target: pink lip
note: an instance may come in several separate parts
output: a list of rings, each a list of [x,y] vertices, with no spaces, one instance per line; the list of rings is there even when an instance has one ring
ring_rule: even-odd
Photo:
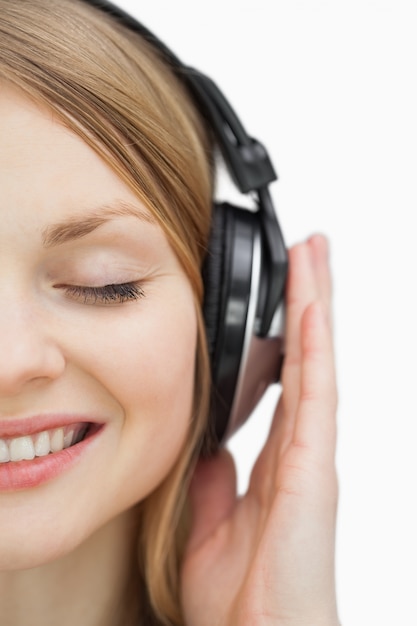
[[[57,453],[52,453],[43,457],[37,457],[32,460],[27,460],[16,462],[11,461],[4,463],[0,463],[0,492],[7,492],[20,490],[35,487],[51,480],[72,467],[88,449],[94,442],[99,434],[103,430],[104,424],[93,423],[90,428],[85,439],[78,443]],[[42,425],[41,429],[36,428],[32,431],[24,430],[23,434],[30,434],[48,429],[45,425],[46,421],[42,418]],[[53,428],[65,425],[61,419],[58,426],[53,422],[53,425],[48,427]],[[72,416],[68,424],[81,421],[80,418],[76,419]],[[26,421],[26,426],[31,422]],[[9,428],[6,432],[10,433]]]
[[[37,415],[26,418],[10,420],[0,419],[0,439],[13,438],[28,435],[32,435],[36,433],[66,426],[78,423],[99,423],[96,419],[86,415],[66,414],[50,414],[46,415]]]

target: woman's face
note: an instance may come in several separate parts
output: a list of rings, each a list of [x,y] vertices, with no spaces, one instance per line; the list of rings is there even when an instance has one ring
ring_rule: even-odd
[[[191,414],[197,327],[193,296],[189,282],[160,228],[125,184],[80,138],[62,126],[48,109],[41,109],[13,88],[2,83],[0,95],[0,568],[31,567],[66,553],[101,526],[149,494],[171,470],[185,440]]]

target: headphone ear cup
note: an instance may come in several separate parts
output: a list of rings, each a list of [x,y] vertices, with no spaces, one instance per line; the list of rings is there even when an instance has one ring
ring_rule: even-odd
[[[221,204],[213,204],[212,225],[208,249],[202,271],[204,286],[204,296],[203,311],[205,323],[207,343],[210,360],[213,369],[217,341],[218,337],[223,298],[222,290],[224,286],[223,277],[225,273],[225,253],[226,213]]]
[[[208,251],[203,269],[203,277],[205,288],[204,313],[209,354],[211,362],[212,386],[210,417],[212,430],[215,434],[215,439],[220,443],[227,431],[236,393],[247,330],[247,317],[251,291],[253,251],[255,232],[258,228],[255,216],[250,212],[226,203],[214,205],[213,211],[212,228]]]

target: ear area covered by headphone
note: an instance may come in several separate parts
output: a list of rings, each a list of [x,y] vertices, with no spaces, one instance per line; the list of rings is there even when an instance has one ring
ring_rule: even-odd
[[[211,364],[213,388],[212,392],[212,409],[215,419],[216,438],[220,441],[224,437],[236,389],[245,336],[245,330],[251,290],[254,239],[256,235],[256,222],[251,218],[251,214],[229,204],[214,204],[210,242],[203,269],[203,278],[205,289],[205,297],[203,306],[208,346]]]
[[[211,413],[217,442],[224,442],[244,423],[268,386],[279,379],[282,356],[282,339],[283,305],[279,309],[275,317],[271,336],[259,338],[260,317],[268,283],[268,272],[262,233],[257,213],[226,203],[214,204],[211,236],[208,251],[203,268],[203,277],[205,288],[204,313],[209,353],[211,361],[212,381]]]

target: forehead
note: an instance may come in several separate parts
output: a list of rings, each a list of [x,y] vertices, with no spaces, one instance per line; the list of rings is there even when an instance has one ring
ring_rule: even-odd
[[[19,89],[9,84],[0,81],[0,157],[4,166],[9,162],[11,167],[19,163],[20,156],[24,165],[24,158],[28,152],[25,147],[35,150],[37,154],[47,156],[49,150],[57,141],[62,134],[62,140],[66,135],[69,142],[71,142],[71,134],[59,122],[51,109],[36,102]]]
[[[0,202],[0,211],[12,207],[16,211],[22,209],[38,210],[38,214],[46,212],[52,217],[64,217],[63,212],[82,209],[80,203],[85,206],[105,204],[111,199],[116,197],[131,201],[137,200],[133,193],[108,165],[76,134],[64,126],[48,108],[35,103],[17,89],[0,83],[0,187],[2,191]]]
[[[52,110],[33,101],[19,90],[9,86],[1,84],[0,95],[0,153],[1,165],[11,171],[16,167],[23,170],[27,169],[28,164],[39,173],[44,168],[51,172],[62,170],[68,171],[68,168],[81,170],[87,161],[97,169],[104,165],[91,148],[79,137],[59,121]]]

